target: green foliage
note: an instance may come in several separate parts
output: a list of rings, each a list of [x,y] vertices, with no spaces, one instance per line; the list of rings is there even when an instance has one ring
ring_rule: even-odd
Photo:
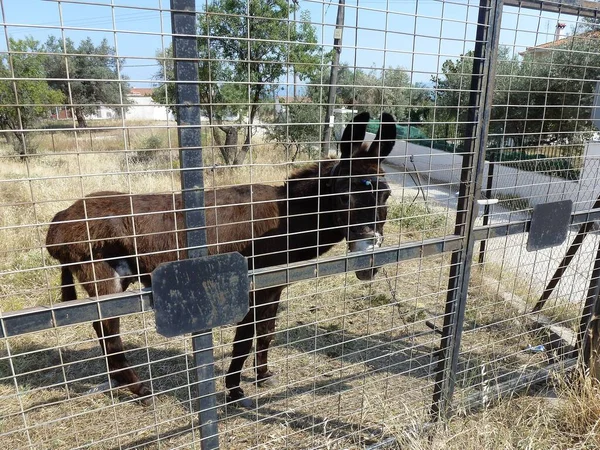
[[[207,105],[204,112],[212,124],[218,127],[225,135],[224,142],[220,133],[213,133],[213,138],[220,149],[224,161],[229,164],[242,164],[249,149],[251,127],[264,99],[271,95],[280,80],[293,69],[296,75],[302,80],[313,77],[321,58],[321,49],[317,44],[316,32],[310,21],[310,16],[307,11],[301,12],[299,21],[295,24],[289,21],[289,16],[299,8],[286,0],[275,0],[263,1],[217,0],[206,6],[198,21],[199,72],[201,105]],[[166,83],[156,88],[153,98],[158,103],[175,104],[175,83]],[[165,53],[157,55],[161,64],[157,78],[166,81],[174,81],[174,69],[169,59],[173,51],[169,50]],[[238,145],[239,126],[231,126],[232,122],[245,123],[242,147]]]
[[[176,101],[175,92],[175,85],[171,82],[175,79],[172,47],[170,46],[164,50],[156,50],[156,60],[159,67],[158,71],[154,77],[162,83],[152,91],[152,100],[156,103],[166,105],[175,117],[177,113],[175,106]]]
[[[505,150],[491,149],[486,152],[486,157],[505,164],[522,170],[543,173],[553,176],[561,177],[570,180],[578,180],[580,173],[579,169],[573,166],[573,160],[566,158],[557,158],[553,157],[549,158],[545,155],[540,153],[533,153],[522,150]]]
[[[442,66],[443,77],[432,76],[432,81],[435,85],[436,121],[441,123],[436,129],[434,135],[444,139],[451,139],[464,138],[466,133],[466,124],[470,98],[470,92],[471,76],[473,68],[473,52],[468,52],[456,61],[446,60]]]
[[[141,148],[146,149],[159,149],[163,148],[163,143],[161,137],[153,134],[145,138],[142,144]]]
[[[51,35],[45,45],[44,50],[50,54],[44,60],[47,77],[55,79],[48,82],[51,87],[62,92],[72,105],[79,127],[88,126],[84,115],[94,113],[100,104],[111,107],[119,116],[123,109],[122,105],[127,102],[126,97],[130,87],[119,72],[119,66],[125,62],[116,56],[115,49],[109,46],[107,40],[103,39],[99,45],[95,45],[89,37],[81,41],[77,47],[73,41],[68,38],[62,41]]]
[[[507,48],[500,48],[497,67],[489,133],[491,146],[498,147],[513,146],[517,147],[538,146],[552,141],[562,145],[580,144],[590,138],[594,128],[590,120],[592,97],[596,82],[600,75],[600,54],[592,50],[597,40],[583,34],[565,39],[550,47],[529,49],[522,57],[512,56]],[[465,136],[469,103],[471,74],[473,66],[473,55],[471,51],[455,61],[448,60],[442,65],[443,77],[435,77],[437,105],[441,108],[436,112],[437,118],[447,122],[444,128],[439,128],[436,136],[451,139]]]
[[[422,84],[411,85],[409,74],[401,67],[381,69],[373,69],[368,72],[358,68],[353,68],[345,64],[339,68],[338,77],[338,85],[336,89],[336,105],[368,111],[374,116],[378,116],[382,111],[390,112],[399,121],[421,122],[428,119],[433,104],[431,98],[431,90]],[[307,90],[308,95],[314,103],[327,103],[328,99],[327,89],[323,89],[321,79],[328,80],[330,67],[324,67],[321,76],[312,78],[314,84],[309,83]]]
[[[9,54],[3,54],[0,60],[0,125],[3,129],[12,130],[10,140],[16,152],[22,156],[35,153],[35,145],[31,133],[24,133],[23,130],[34,128],[42,118],[48,117],[52,106],[60,105],[65,97],[58,91],[51,88],[44,79],[46,75],[44,63],[45,57],[41,52],[39,42],[30,37],[20,40],[9,38]],[[14,77],[14,81],[10,80]]]
[[[595,129],[590,119],[594,88],[600,76],[600,55],[594,49],[598,42],[594,35],[584,33],[561,40],[549,46],[531,48],[519,56],[511,55],[507,48],[501,48],[497,65],[488,144],[491,149],[502,148],[502,156],[497,158],[523,170],[540,172],[572,180],[579,178],[579,170],[569,158],[550,158],[539,152],[527,151],[552,143],[563,149],[562,154],[568,157],[581,156],[584,142],[590,139]],[[466,137],[466,126],[468,119],[471,74],[473,67],[473,55],[471,51],[455,61],[448,60],[442,65],[443,76],[434,78],[436,102],[440,108],[436,111],[436,121],[444,121],[445,125],[436,127],[433,137],[444,140],[454,140]],[[496,150],[488,150],[489,155]]]
[[[320,106],[312,103],[300,103],[284,105],[285,111],[277,115],[273,124],[267,128],[267,138],[282,145],[286,153],[286,160],[295,161],[298,155],[303,151],[310,159],[319,155],[320,149],[313,144],[319,140],[320,132]]]

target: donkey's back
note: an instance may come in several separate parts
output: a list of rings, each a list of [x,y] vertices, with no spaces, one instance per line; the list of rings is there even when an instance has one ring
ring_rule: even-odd
[[[53,219],[47,234],[46,243],[49,254],[63,264],[83,263],[93,260],[98,261],[125,256],[136,256],[140,272],[149,273],[162,263],[186,257],[186,245],[184,215],[181,194],[128,194],[110,191],[103,191],[94,193],[73,203],[70,207],[57,213]],[[249,245],[252,239],[278,227],[284,193],[282,186],[258,185],[239,186],[205,190],[205,196],[207,241],[210,254],[240,251]]]

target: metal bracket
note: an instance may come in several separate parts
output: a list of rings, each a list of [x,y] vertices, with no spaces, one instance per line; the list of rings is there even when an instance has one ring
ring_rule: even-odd
[[[570,223],[572,208],[573,204],[572,200],[559,201],[535,205],[533,210],[527,244],[527,251],[535,251],[560,245],[565,242],[568,232],[568,227]]]
[[[240,322],[249,310],[249,292],[248,269],[246,258],[239,253],[224,254],[166,263],[159,266],[152,274],[152,283],[157,332],[166,337],[170,337],[207,330],[223,325]]]

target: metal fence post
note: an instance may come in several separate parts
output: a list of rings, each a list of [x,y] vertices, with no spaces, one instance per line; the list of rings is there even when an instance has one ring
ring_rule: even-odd
[[[195,258],[207,255],[204,207],[203,161],[202,157],[200,120],[201,116],[198,77],[197,19],[196,15],[195,0],[171,0],[171,18],[173,38],[173,51],[176,86],[178,136],[180,150],[182,195],[185,212],[185,225],[187,236],[188,258]],[[216,404],[212,331],[192,335],[192,340],[197,381],[199,417],[202,441],[201,446],[202,450],[219,448]]]
[[[600,241],[597,246],[597,249],[586,298],[580,319],[580,323],[577,338],[577,348],[583,357],[583,362],[589,366],[591,355],[593,352],[590,341],[592,337],[597,341],[598,337],[594,331],[593,336],[585,335],[587,334],[593,321],[597,323],[598,317],[597,311],[598,307],[598,299],[600,295]],[[594,324],[594,328],[597,328],[597,324]]]
[[[491,109],[503,0],[480,0],[479,12],[471,84],[470,105],[466,133],[469,152],[463,156],[460,187],[455,226],[455,234],[463,236],[463,247],[452,254],[444,319],[435,377],[435,383],[431,411],[432,421],[448,415],[454,389],[463,325],[475,240],[473,230],[478,208],[477,201],[481,190],[488,130]]]
[[[492,191],[493,193],[494,172],[495,164],[496,160],[494,151],[489,156],[488,160],[489,164],[485,194],[487,200],[491,199]],[[490,212],[491,208],[489,202],[485,202],[484,209],[483,217],[482,226],[486,227],[489,223]],[[485,253],[487,240],[483,239],[480,244],[478,263],[482,265],[485,261]]]

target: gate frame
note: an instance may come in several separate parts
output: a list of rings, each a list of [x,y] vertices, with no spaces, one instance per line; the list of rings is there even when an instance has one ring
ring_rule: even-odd
[[[438,352],[438,364],[435,370],[435,382],[431,410],[431,420],[436,421],[449,415],[455,384],[471,269],[476,238],[474,231],[478,208],[478,201],[482,186],[487,138],[492,102],[503,4],[503,0],[480,0],[474,55],[466,133],[469,151],[463,157],[454,234],[462,237],[463,246],[452,253],[442,335]]]
[[[503,6],[557,12],[584,17],[597,17],[600,4],[584,0],[480,0],[470,103],[478,106],[470,108],[467,129],[470,152],[464,155],[454,234],[419,242],[408,243],[394,248],[383,248],[373,252],[374,265],[383,265],[452,251],[444,320],[438,358],[431,413],[433,421],[447,417],[450,411],[454,389],[475,241],[527,232],[530,221],[525,221],[475,227],[478,206],[477,201],[482,188],[486,145]],[[196,12],[194,0],[170,0],[177,93],[178,129],[180,156],[182,163],[182,188],[190,258],[207,254],[204,211],[203,177],[197,59]],[[145,289],[101,298],[88,298],[66,303],[0,314],[0,339],[37,331],[97,320],[99,316],[112,317],[152,310],[152,290]],[[332,257],[285,266],[273,267],[249,272],[256,289],[369,267],[369,263],[363,263],[360,254],[342,257]],[[206,353],[196,350],[206,348],[207,339],[213,340],[210,332],[192,335],[200,406],[199,416],[202,433],[202,448],[210,443],[218,449],[218,434],[211,435],[202,424],[211,422],[216,415],[217,404],[206,405],[204,392],[214,391],[214,368],[206,363]],[[571,224],[581,224],[600,219],[600,211],[592,211],[571,214]],[[597,299],[600,285],[595,285],[588,297]],[[212,345],[208,351],[212,355]]]

